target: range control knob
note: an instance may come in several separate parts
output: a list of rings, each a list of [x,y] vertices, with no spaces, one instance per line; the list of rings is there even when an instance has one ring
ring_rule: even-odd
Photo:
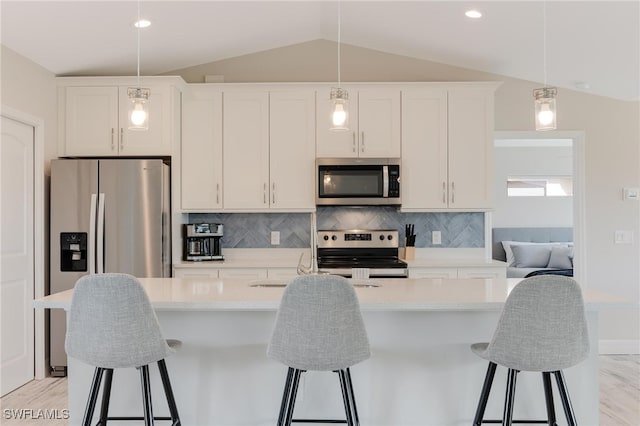
[[[337,236],[336,235],[332,235],[331,239],[334,241],[338,240],[337,239]]]
[[[385,236],[384,235],[380,235],[379,238],[382,242],[385,238]]]
[[[388,240],[392,240],[393,238],[393,237],[390,233],[387,237]]]
[[[326,241],[330,240],[329,239],[329,236],[328,235],[324,235],[323,239]]]

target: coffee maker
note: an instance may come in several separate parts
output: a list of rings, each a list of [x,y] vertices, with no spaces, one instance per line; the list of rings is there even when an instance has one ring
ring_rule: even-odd
[[[195,224],[183,224],[183,239],[184,243],[183,252],[183,260],[188,261],[201,261],[224,260],[224,256],[221,253],[220,241],[223,236],[223,225],[212,223],[199,223]]]

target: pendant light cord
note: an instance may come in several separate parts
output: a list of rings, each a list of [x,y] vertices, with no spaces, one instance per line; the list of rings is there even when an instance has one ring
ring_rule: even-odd
[[[547,58],[547,36],[546,13],[546,0],[543,3],[543,67],[544,83],[544,87],[547,87],[547,62],[546,64]]]
[[[136,27],[137,29],[137,85],[139,89],[140,87],[140,23],[139,25],[140,19],[140,0],[138,0],[137,5],[137,23]]]
[[[341,3],[342,2],[338,1],[338,87],[340,87],[341,81]]]

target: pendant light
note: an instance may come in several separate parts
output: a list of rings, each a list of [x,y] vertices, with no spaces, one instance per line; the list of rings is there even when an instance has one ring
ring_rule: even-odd
[[[128,109],[129,124],[128,129],[133,130],[148,130],[148,124],[149,118],[148,105],[150,93],[150,89],[140,87],[140,30],[150,25],[149,21],[140,21],[140,0],[138,0],[138,13],[135,25],[137,33],[137,87],[133,88],[128,88],[127,92],[129,100],[129,111]]]
[[[557,88],[547,86],[546,45],[546,0],[543,3],[543,60],[544,82],[544,87],[540,88],[534,90],[535,121],[536,131],[549,130],[556,130],[556,102]]]
[[[330,94],[331,125],[330,130],[335,131],[349,131],[349,105],[348,92],[340,87],[341,83],[341,2],[338,1],[338,62],[338,78],[337,87],[332,88]]]

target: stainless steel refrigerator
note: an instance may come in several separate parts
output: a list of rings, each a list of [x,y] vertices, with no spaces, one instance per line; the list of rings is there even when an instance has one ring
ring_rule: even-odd
[[[171,260],[170,223],[170,167],[158,159],[60,159],[51,161],[50,234],[50,294],[73,288],[79,277],[88,274],[113,272],[126,273],[139,277],[169,277]],[[63,310],[51,310],[50,321],[50,363],[54,375],[65,375],[67,362],[64,346],[66,327],[66,316]]]

